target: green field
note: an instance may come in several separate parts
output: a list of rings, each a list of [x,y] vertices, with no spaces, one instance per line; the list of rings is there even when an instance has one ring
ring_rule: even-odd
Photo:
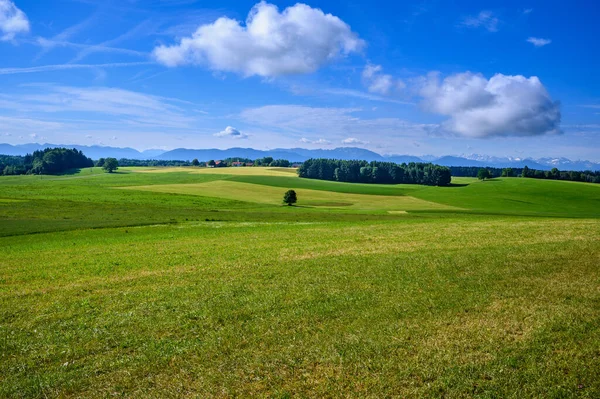
[[[451,187],[365,185],[300,179],[288,168],[122,168],[110,175],[95,168],[61,176],[20,176],[0,178],[0,397],[134,397],[138,398],[189,397],[293,397],[600,398],[600,185],[519,178],[484,180],[455,178]],[[298,191],[298,204],[291,208],[280,203],[287,188]]]

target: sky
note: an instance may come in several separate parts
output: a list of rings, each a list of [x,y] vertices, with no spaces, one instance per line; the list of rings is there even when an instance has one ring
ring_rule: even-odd
[[[12,144],[37,143],[96,145],[148,149],[252,147],[257,149],[362,147],[383,154],[431,155],[435,156],[476,154],[520,158],[562,157],[600,162],[600,23],[600,4],[593,1],[385,1],[362,0],[289,2],[170,0],[0,0],[0,142]]]

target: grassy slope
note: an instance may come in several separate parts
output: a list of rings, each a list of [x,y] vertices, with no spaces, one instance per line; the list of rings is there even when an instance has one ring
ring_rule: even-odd
[[[510,179],[479,183],[465,178],[465,187],[374,186],[312,181],[278,175],[263,176],[180,172],[97,174],[85,170],[78,175],[50,178],[21,177],[0,179],[0,236],[0,284],[0,397],[103,397],[117,395],[140,397],[274,396],[335,397],[343,396],[458,397],[600,397],[600,270],[600,228],[597,185]],[[113,189],[117,187],[184,184],[239,188],[238,180],[259,191],[276,187],[360,194],[405,195],[470,209],[473,214],[449,212],[379,215],[374,210],[315,209],[203,196]],[[562,219],[516,216],[520,214],[556,214]],[[72,229],[77,230],[27,235],[15,234]],[[82,227],[134,226],[93,230]]]
[[[288,187],[330,191],[345,193],[356,193],[378,195],[408,195],[425,200],[467,209],[481,213],[497,213],[511,215],[536,215],[574,217],[600,217],[600,185],[572,182],[514,178],[499,178],[482,182],[474,178],[453,178],[456,186],[446,187],[431,187],[412,185],[375,185],[332,182],[289,177],[245,176],[231,176],[231,180],[242,182],[282,187]]]
[[[298,205],[313,207],[345,208],[363,210],[445,210],[460,209],[428,201],[421,200],[410,196],[389,196],[340,193],[320,190],[300,189],[296,188],[297,194],[301,201]],[[138,186],[126,187],[130,189],[157,192],[193,195],[268,204],[281,206],[283,189],[277,187],[224,180],[204,183]]]

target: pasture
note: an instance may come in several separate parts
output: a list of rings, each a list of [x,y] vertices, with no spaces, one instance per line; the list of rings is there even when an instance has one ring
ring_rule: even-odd
[[[600,397],[600,185],[512,178],[480,182],[473,179],[454,179],[452,187],[366,185],[299,179],[287,168],[123,168],[111,175],[90,168],[71,175],[2,177],[0,181],[0,397],[292,397],[411,397],[484,398]],[[287,188],[298,191],[298,206],[283,206],[282,197]]]

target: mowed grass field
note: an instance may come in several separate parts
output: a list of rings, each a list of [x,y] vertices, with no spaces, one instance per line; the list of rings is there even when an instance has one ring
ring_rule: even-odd
[[[109,175],[89,168],[72,175],[0,177],[0,397],[156,397],[299,397],[600,398],[600,185],[515,178],[479,182],[474,179],[454,179],[454,187],[360,185],[299,179],[289,169],[251,168],[124,168]],[[282,206],[283,193],[292,187],[298,191],[298,206]]]

